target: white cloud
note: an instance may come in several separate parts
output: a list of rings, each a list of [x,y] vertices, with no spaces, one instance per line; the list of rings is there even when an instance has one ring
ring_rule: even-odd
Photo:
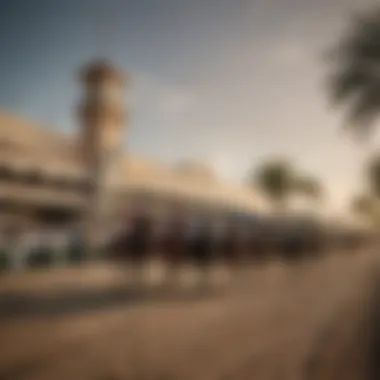
[[[246,175],[246,164],[240,155],[231,154],[227,152],[220,148],[220,151],[209,155],[207,159],[207,162],[219,178],[237,181],[244,179]]]
[[[160,116],[166,119],[168,118],[172,119],[181,116],[192,108],[193,104],[193,97],[186,93],[178,91],[173,90],[172,92],[169,91],[162,97],[158,100],[156,108]]]
[[[183,89],[172,85],[168,85],[160,82],[154,78],[144,75],[138,75],[135,79],[132,91],[133,95],[131,101],[132,107],[137,108],[149,109],[149,113],[160,120],[167,121],[175,120],[188,112],[194,105],[194,96]]]
[[[311,55],[311,53],[306,46],[299,41],[293,40],[281,39],[273,44],[272,48],[270,49],[269,56],[271,60],[278,64],[293,67],[302,65],[308,62]]]

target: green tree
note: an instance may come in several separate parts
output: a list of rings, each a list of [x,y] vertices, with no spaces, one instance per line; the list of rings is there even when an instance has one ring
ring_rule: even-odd
[[[289,197],[293,190],[293,168],[291,164],[284,160],[277,159],[272,161],[264,162],[258,169],[254,171],[251,181],[253,186],[259,189],[259,190],[270,202],[278,211],[282,211],[286,208]]]
[[[258,189],[269,201],[276,210],[280,212],[284,212],[288,208],[290,199],[294,196],[298,196],[302,195],[314,200],[321,197],[322,191],[321,187],[318,181],[312,177],[301,175],[289,161],[284,159],[272,159],[262,163],[258,168],[254,169],[249,179],[250,185],[254,188]]]
[[[377,155],[369,159],[366,175],[366,180],[369,193],[378,199],[380,199],[380,155]]]
[[[351,211],[363,220],[365,220],[373,224],[380,225],[380,155],[372,156],[367,164],[365,172],[364,181],[365,185],[363,193],[356,196],[352,199],[351,206]]]
[[[338,106],[344,106],[346,113],[346,126],[359,135],[366,135],[373,130],[374,123],[379,116],[380,108],[380,6],[378,5],[368,10],[354,16],[347,32],[338,42],[333,48],[329,57],[332,64],[332,70],[329,82],[333,103]]]

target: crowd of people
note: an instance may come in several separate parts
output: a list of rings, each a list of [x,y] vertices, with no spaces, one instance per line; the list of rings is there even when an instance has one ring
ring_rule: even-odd
[[[295,226],[285,223],[277,223],[259,218],[250,221],[233,218],[222,221],[213,221],[207,218],[195,220],[190,220],[181,215],[174,216],[164,223],[156,223],[147,214],[141,213],[130,218],[127,227],[121,230],[112,240],[105,250],[113,257],[121,260],[130,261],[136,264],[147,260],[152,255],[159,255],[168,263],[174,267],[185,261],[190,261],[200,267],[205,267],[216,261],[224,261],[228,266],[233,266],[250,261],[258,261],[268,259],[274,256],[280,256],[285,260],[290,260],[324,251],[322,232],[315,226],[308,226],[304,225]]]
[[[358,246],[364,242],[354,236],[341,236],[340,242],[329,239],[325,231],[315,224],[304,221],[292,222],[266,218],[244,219],[233,217],[222,220],[213,220],[207,217],[189,218],[180,212],[160,221],[143,212],[139,212],[121,219],[121,223],[104,227],[99,231],[97,250],[99,255],[105,259],[116,260],[123,263],[129,263],[135,267],[139,267],[153,258],[159,258],[174,272],[185,263],[191,263],[203,271],[216,262],[223,263],[232,269],[246,263],[269,260],[275,258],[287,261],[292,261],[319,256],[334,245]],[[86,245],[86,238],[82,229],[72,226],[61,229],[55,229],[50,226],[43,228],[25,230],[15,229],[4,230],[0,240],[0,267],[6,268],[5,261],[14,266],[42,266],[53,265],[61,260],[72,263],[84,260],[91,256]]]

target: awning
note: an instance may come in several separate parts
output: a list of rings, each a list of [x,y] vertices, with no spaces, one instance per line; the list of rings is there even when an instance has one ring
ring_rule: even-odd
[[[87,198],[79,193],[77,194],[73,192],[63,191],[59,191],[48,189],[35,188],[30,186],[11,184],[0,184],[0,199],[12,202],[43,205],[47,206],[49,205],[54,206],[74,208],[82,208],[87,206]]]

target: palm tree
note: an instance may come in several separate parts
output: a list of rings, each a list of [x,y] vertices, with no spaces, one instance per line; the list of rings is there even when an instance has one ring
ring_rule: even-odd
[[[370,159],[367,167],[366,178],[367,176],[366,181],[368,185],[368,190],[371,194],[372,195],[378,199],[380,199],[380,155],[378,155],[371,158]]]
[[[314,200],[321,198],[322,190],[318,181],[310,176],[301,175],[289,161],[284,159],[272,159],[261,164],[258,168],[254,170],[249,180],[251,186],[258,189],[269,201],[277,212],[283,212],[287,209],[290,199],[295,195],[302,195]]]
[[[370,158],[365,171],[365,187],[363,192],[352,199],[351,206],[352,212],[362,219],[373,224],[379,224],[380,220],[380,155]]]
[[[340,106],[346,106],[347,113],[346,118],[347,126],[354,132],[360,135],[365,135],[372,131],[374,124],[380,113],[380,6],[377,5],[367,11],[357,15],[353,18],[349,32],[338,43],[332,50],[330,57],[333,67],[330,79],[330,87],[332,99],[334,104]]]
[[[365,189],[363,193],[358,195],[354,197],[351,204],[351,208],[353,212],[362,219],[371,222],[371,224],[375,223],[380,222],[380,206],[379,202],[380,198],[380,155],[370,158],[365,171]]]
[[[353,198],[351,204],[351,209],[354,214],[364,221],[368,222],[373,225],[378,223],[380,214],[379,215],[379,210],[376,198],[373,197],[367,193],[362,194],[358,195]]]
[[[290,196],[293,190],[293,186],[294,170],[292,166],[288,161],[280,159],[277,159],[265,162],[258,168],[254,171],[250,179],[250,182],[252,186],[257,188],[269,201],[277,211],[283,212],[287,205]]]
[[[303,175],[305,176],[298,176],[298,178],[295,178],[294,185],[295,189],[298,190],[298,193],[313,201],[318,201],[322,200],[323,195],[323,191],[320,182],[316,179],[310,176]]]

